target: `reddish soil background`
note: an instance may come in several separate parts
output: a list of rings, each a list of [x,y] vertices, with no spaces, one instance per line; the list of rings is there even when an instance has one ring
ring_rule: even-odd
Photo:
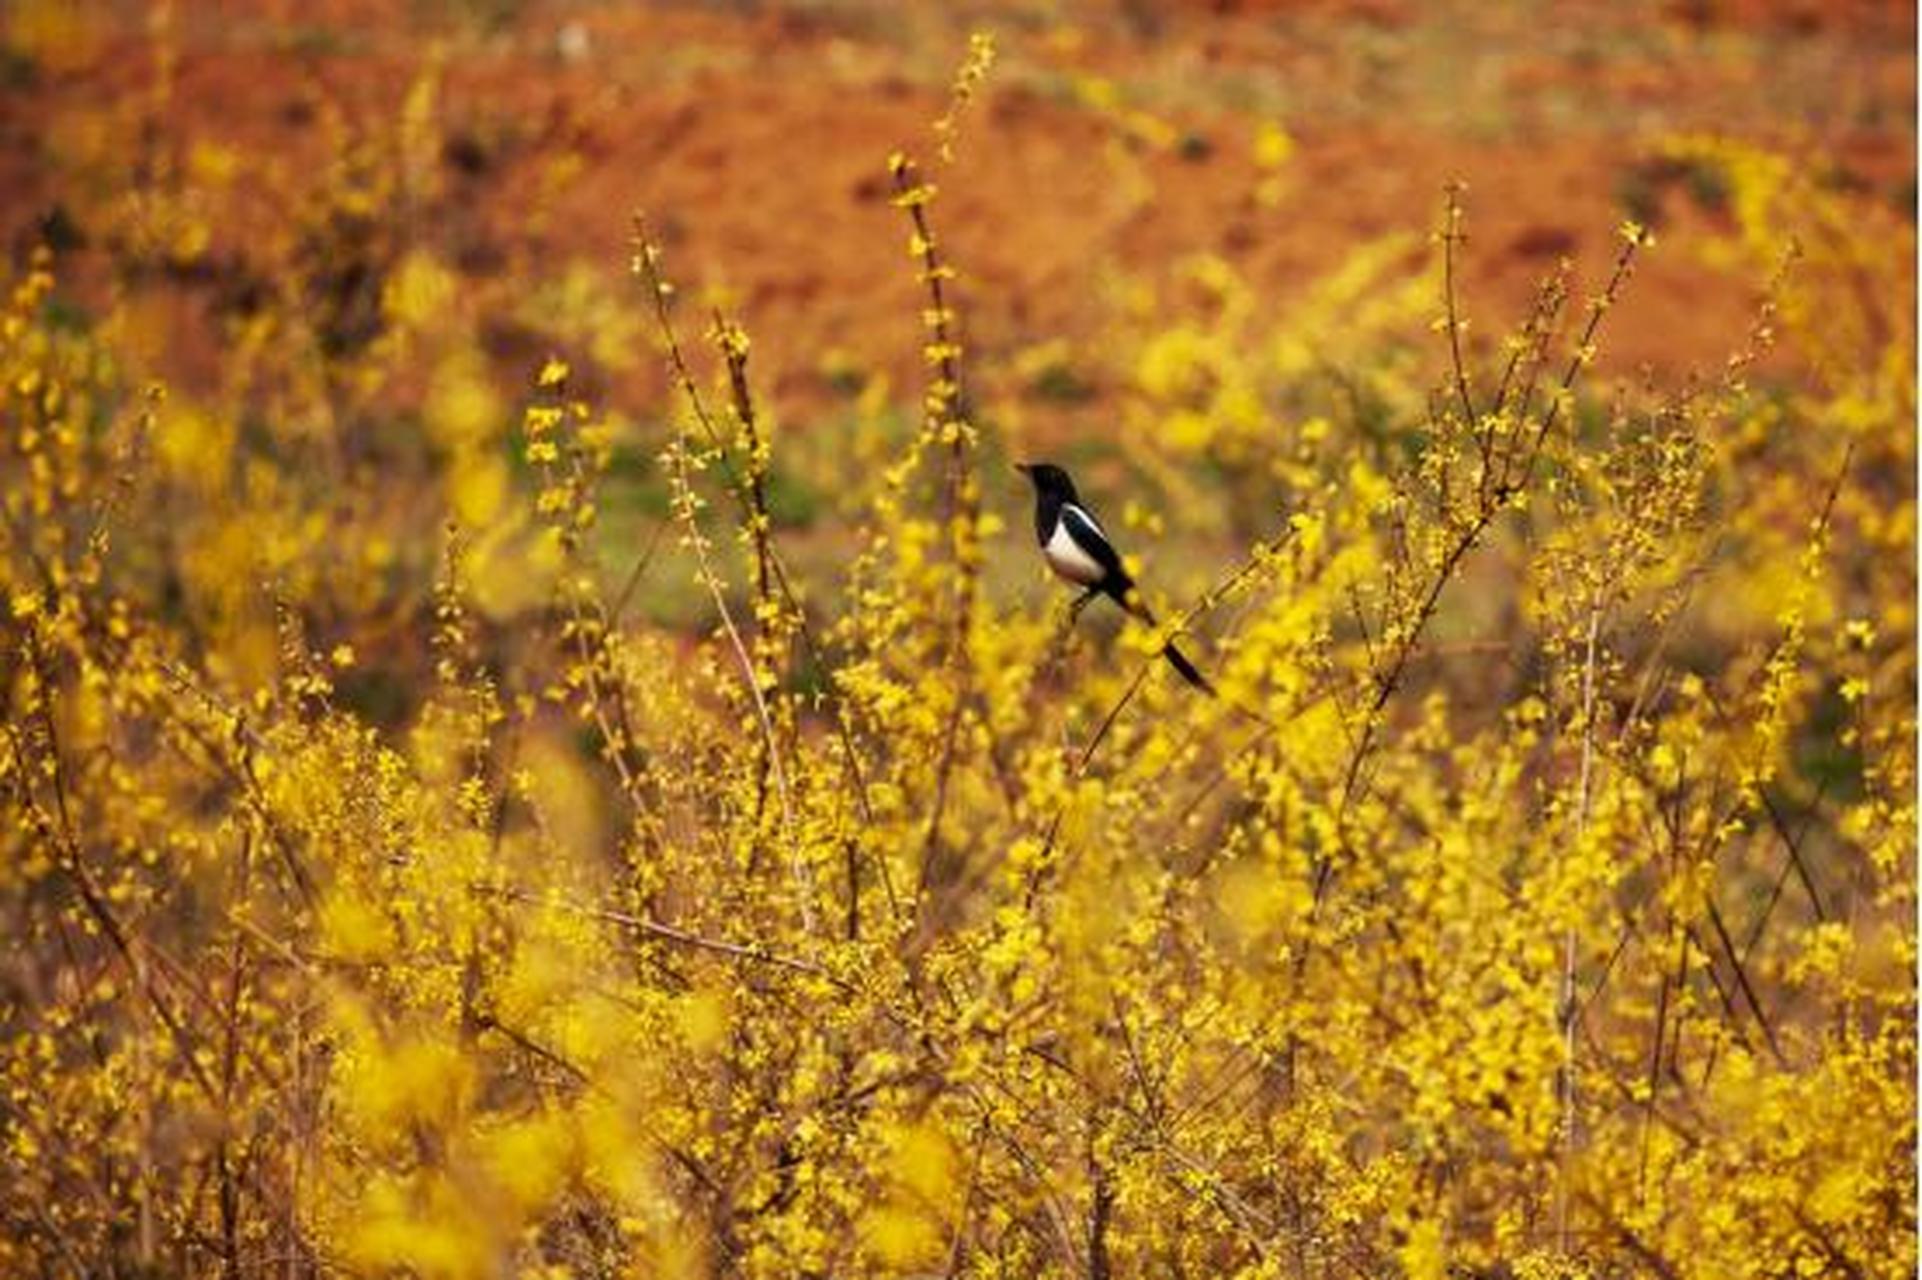
[[[426,58],[439,58],[445,77],[436,108],[445,199],[406,231],[476,279],[587,263],[623,290],[631,214],[646,209],[683,284],[719,291],[756,334],[756,372],[777,410],[798,415],[832,394],[826,369],[838,351],[906,380],[918,366],[918,302],[884,161],[898,147],[932,160],[931,132],[972,28],[994,29],[1002,56],[939,183],[936,221],[961,276],[968,341],[985,365],[1049,338],[1096,345],[1114,278],[1163,279],[1180,260],[1205,252],[1227,260],[1281,311],[1304,286],[1375,236],[1432,229],[1445,181],[1467,183],[1471,237],[1463,274],[1478,329],[1493,333],[1519,314],[1540,274],[1566,254],[1588,279],[1604,270],[1629,213],[1657,222],[1662,239],[1610,329],[1608,363],[1673,373],[1718,362],[1745,334],[1761,282],[1705,265],[1697,243],[1729,215],[1658,155],[1665,139],[1710,131],[1780,148],[1858,204],[1866,224],[1912,229],[1915,216],[1915,11],[1910,5],[1781,1],[1528,5],[1341,0],[1179,4],[992,1],[959,6],[843,2],[634,4],[581,0],[378,3],[373,0],[203,0],[159,7],[111,3],[58,39],[15,52],[0,85],[0,234],[15,255],[53,228],[83,295],[114,182],[74,160],[73,120],[114,111],[153,137],[215,143],[239,158],[241,196],[215,226],[209,260],[236,265],[286,211],[284,189],[329,165],[343,133],[390,133]],[[171,281],[173,325],[151,371],[189,390],[218,384],[223,337],[210,316],[220,284],[206,275]],[[1293,145],[1264,201],[1254,139],[1278,125]],[[639,397],[660,385],[653,360],[623,375]],[[524,375],[537,355],[504,336],[496,346]]]

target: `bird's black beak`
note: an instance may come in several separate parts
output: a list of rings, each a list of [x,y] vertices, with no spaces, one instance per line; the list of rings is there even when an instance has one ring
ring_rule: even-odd
[[[1031,474],[1033,469],[1032,464],[1022,463],[1014,463],[1014,469],[1024,474]]]

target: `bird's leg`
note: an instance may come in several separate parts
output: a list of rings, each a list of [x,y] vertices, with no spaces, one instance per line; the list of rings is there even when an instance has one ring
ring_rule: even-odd
[[[1097,593],[1091,590],[1084,592],[1071,603],[1069,612],[1065,615],[1059,615],[1054,634],[1049,644],[1047,654],[1037,672],[1045,670],[1052,674],[1060,668],[1074,639],[1075,624],[1080,612]]]

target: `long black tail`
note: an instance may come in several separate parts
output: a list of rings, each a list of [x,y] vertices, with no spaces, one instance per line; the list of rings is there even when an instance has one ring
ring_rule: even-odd
[[[1215,688],[1177,647],[1171,641],[1161,652],[1173,668],[1192,686],[1210,697],[1218,696]],[[1156,618],[1130,582],[1115,597],[1125,610],[1151,626],[1156,625]]]
[[[1216,691],[1212,685],[1174,644],[1170,643],[1162,652],[1168,661],[1185,680],[1198,690],[1211,697],[1217,696]]]

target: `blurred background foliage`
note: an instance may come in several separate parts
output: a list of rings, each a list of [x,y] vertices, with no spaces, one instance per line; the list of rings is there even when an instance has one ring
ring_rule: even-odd
[[[1,1265],[54,1273],[769,1274],[1913,1274],[1915,11],[1884,4],[1507,5],[1018,3],[14,2],[0,16],[6,682]],[[1072,633],[1033,552],[1021,458],[1068,464],[1226,695],[1206,705],[1163,683],[1146,634],[1094,609]]]

